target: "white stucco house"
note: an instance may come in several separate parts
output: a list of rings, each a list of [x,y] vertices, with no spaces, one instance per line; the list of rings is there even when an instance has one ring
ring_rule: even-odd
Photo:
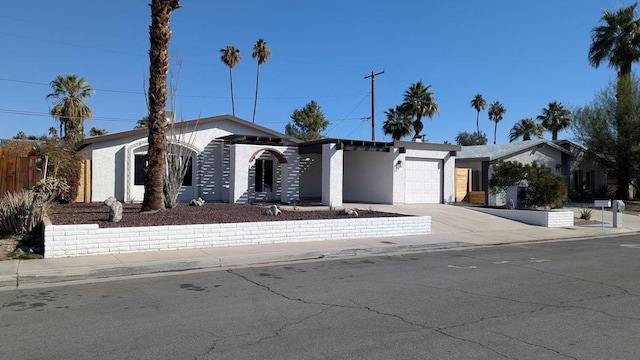
[[[218,201],[234,203],[316,201],[326,205],[340,206],[345,202],[391,203],[454,203],[455,161],[460,146],[453,145],[397,141],[385,142],[339,139],[326,139],[304,142],[267,128],[229,115],[222,115],[174,123],[172,141],[188,151],[192,163],[180,192],[179,201],[187,201],[199,197],[207,201]],[[147,148],[147,128],[87,138],[78,144],[80,156],[91,163],[91,201],[100,202],[111,196],[125,202],[139,202],[143,200],[145,159]]]
[[[463,146],[456,158],[456,168],[469,170],[469,190],[485,193],[485,204],[498,206],[505,205],[508,199],[517,199],[517,187],[510,188],[507,194],[491,194],[488,187],[488,182],[493,171],[492,166],[502,160],[507,161],[515,161],[525,164],[530,164],[534,161],[551,169],[554,174],[568,177],[572,170],[574,170],[575,156],[571,151],[550,140],[539,139],[502,144],[467,146]]]

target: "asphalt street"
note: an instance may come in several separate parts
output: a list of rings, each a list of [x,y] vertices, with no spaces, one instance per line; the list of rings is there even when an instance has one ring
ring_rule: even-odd
[[[0,359],[637,359],[640,352],[640,235],[592,239],[464,248],[374,257],[333,259],[246,268],[183,272],[76,285],[0,291]]]

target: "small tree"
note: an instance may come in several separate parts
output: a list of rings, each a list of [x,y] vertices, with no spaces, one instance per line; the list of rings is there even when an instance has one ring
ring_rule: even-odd
[[[477,132],[472,133],[464,132],[459,132],[455,139],[456,143],[459,145],[464,146],[483,145],[487,145],[487,138],[485,132]]]
[[[321,132],[325,130],[329,124],[321,110],[320,106],[313,100],[301,109],[295,109],[291,115],[292,123],[288,123],[285,127],[285,133],[290,136],[293,136],[304,141],[321,139],[322,137]]]
[[[493,165],[493,172],[488,184],[491,193],[494,194],[502,193],[506,192],[509,187],[519,184],[525,177],[524,172],[524,167],[522,163],[515,161],[508,161],[500,160],[497,164]]]
[[[512,161],[500,161],[492,167],[494,171],[489,181],[489,187],[492,194],[505,193],[509,187],[521,184],[525,186],[519,194],[525,207],[530,208],[544,207],[545,208],[557,208],[562,207],[562,202],[566,197],[567,194],[564,179],[561,175],[556,175],[547,167],[534,162],[532,164],[524,165],[518,162]]]

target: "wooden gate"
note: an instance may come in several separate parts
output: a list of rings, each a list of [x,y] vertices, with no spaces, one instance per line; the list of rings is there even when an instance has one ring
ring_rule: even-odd
[[[470,179],[471,169],[469,168],[455,168],[455,202],[468,202],[468,194],[471,189],[471,183]]]
[[[40,169],[38,169],[37,164],[38,158],[34,157],[23,157],[4,155],[4,151],[0,147],[0,195],[4,195],[8,192],[15,192],[25,189],[29,189],[36,185],[37,181],[41,179],[42,173]]]

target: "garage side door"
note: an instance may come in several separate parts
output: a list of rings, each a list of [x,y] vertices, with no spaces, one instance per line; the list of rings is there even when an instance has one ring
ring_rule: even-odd
[[[406,165],[405,192],[405,203],[441,203],[442,185],[442,161],[438,160],[411,158],[406,158]]]

